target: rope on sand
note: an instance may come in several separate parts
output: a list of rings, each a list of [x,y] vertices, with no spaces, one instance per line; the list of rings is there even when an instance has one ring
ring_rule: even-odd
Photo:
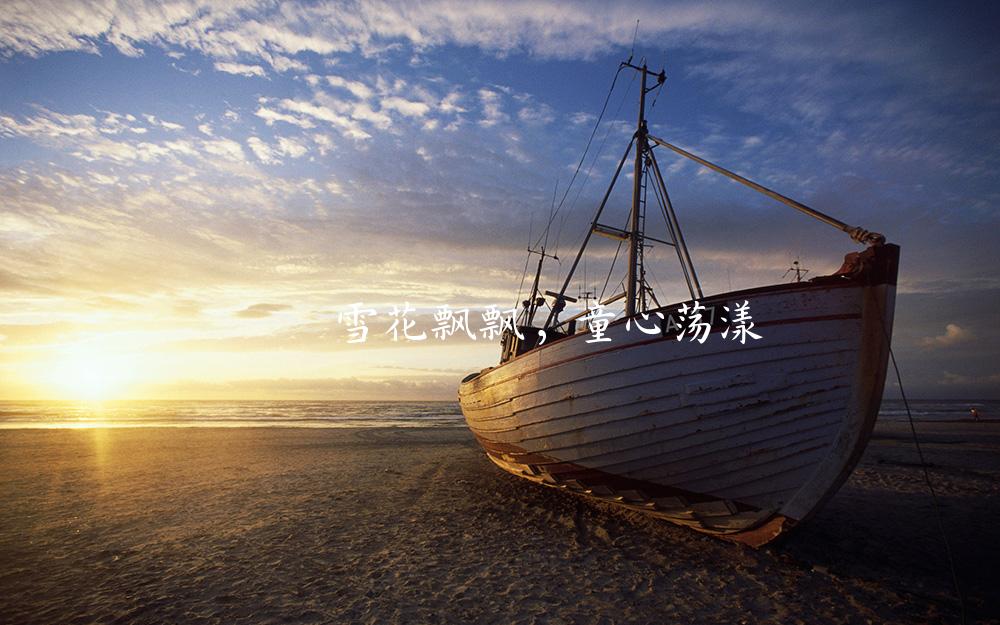
[[[941,514],[940,504],[930,477],[927,464],[924,457],[915,425],[903,385],[900,372],[891,345],[891,340],[885,327],[884,320],[879,310],[879,315],[883,320],[880,324],[888,347],[890,356],[906,411],[913,441],[917,452],[925,483],[931,496],[935,518],[942,538],[953,584],[960,608],[962,625],[967,625],[967,616],[965,600],[958,577],[953,554]]]

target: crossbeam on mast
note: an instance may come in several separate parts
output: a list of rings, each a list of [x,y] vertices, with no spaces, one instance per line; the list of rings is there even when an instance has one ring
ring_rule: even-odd
[[[593,229],[594,233],[613,240],[625,241],[629,239],[630,235],[628,231],[613,227],[600,224],[596,224]],[[650,236],[642,232],[641,237],[642,240],[649,240],[669,246],[674,246],[674,243]]]
[[[594,233],[616,240],[624,241],[630,239],[630,234],[628,231],[601,224],[594,224],[593,229]]]

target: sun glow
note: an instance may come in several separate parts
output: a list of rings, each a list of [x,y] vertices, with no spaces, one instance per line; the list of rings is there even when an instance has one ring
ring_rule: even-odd
[[[87,400],[95,401],[118,398],[137,377],[136,364],[131,356],[109,354],[94,348],[85,346],[72,348],[62,353],[47,374],[46,385],[64,399]]]

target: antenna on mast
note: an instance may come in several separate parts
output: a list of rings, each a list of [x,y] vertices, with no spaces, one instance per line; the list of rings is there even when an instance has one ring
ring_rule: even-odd
[[[798,258],[792,263],[792,265],[785,273],[782,277],[782,279],[786,278],[791,273],[795,274],[793,281],[797,283],[802,281],[802,277],[809,272],[809,269],[802,268]]]

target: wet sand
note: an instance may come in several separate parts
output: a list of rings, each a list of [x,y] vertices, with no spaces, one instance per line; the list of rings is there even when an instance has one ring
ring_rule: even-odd
[[[465,428],[405,429],[117,429],[0,432],[0,622],[21,624],[146,623],[895,623],[956,623],[958,613],[939,533],[904,423],[882,423],[855,475],[817,517],[778,544],[755,552],[506,476],[485,459]],[[920,424],[970,612],[980,622],[1000,622],[1000,422]]]

